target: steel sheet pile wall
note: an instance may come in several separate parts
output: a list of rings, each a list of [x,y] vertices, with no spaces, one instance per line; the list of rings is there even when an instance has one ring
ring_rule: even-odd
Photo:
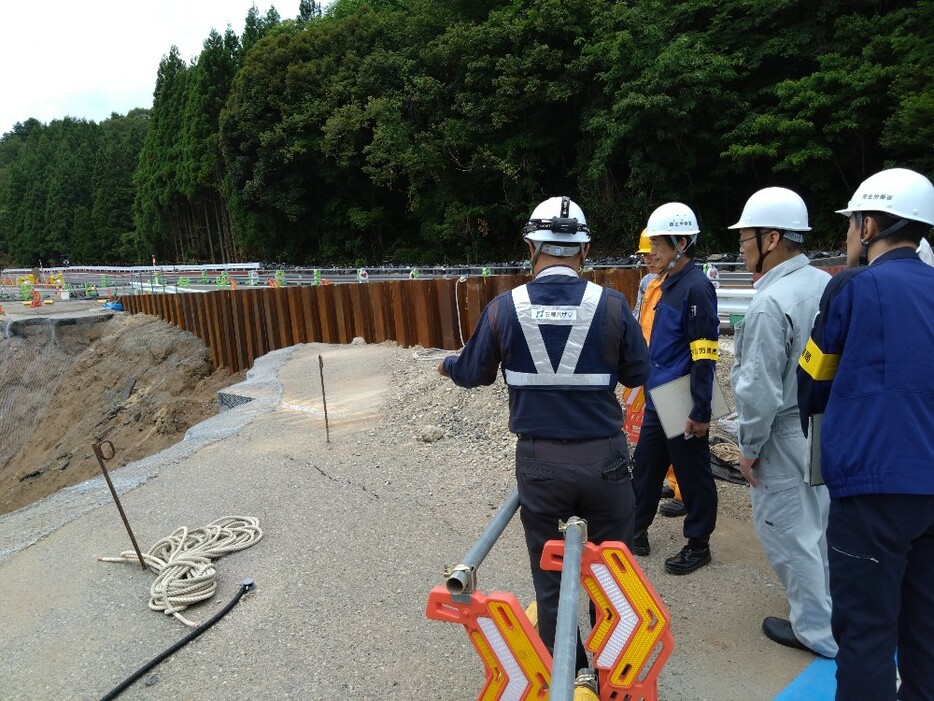
[[[199,294],[149,294],[121,297],[120,301],[129,313],[144,313],[159,317],[198,336],[211,351],[215,368],[225,367],[232,372],[251,367],[255,359],[271,351],[300,343],[318,342],[340,344],[361,337],[371,344],[391,340],[405,347],[417,346],[457,350],[473,331],[486,304],[498,294],[523,284],[530,279],[526,274],[468,278],[463,282],[453,279],[430,279],[300,287],[223,290]],[[587,279],[622,291],[633,304],[641,272],[635,269],[597,270],[584,275]]]

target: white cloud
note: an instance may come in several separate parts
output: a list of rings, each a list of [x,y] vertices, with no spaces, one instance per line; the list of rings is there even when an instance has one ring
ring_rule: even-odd
[[[299,0],[276,4],[267,0],[95,0],[83,3],[72,0],[31,0],[5,3],[0,28],[0,135],[11,130],[14,124],[33,117],[45,123],[68,116],[101,122],[113,112],[124,114],[135,107],[150,107],[159,63],[174,43],[185,61],[197,57],[212,28],[223,34],[229,24],[239,36],[250,8],[255,3],[262,16],[273,4],[283,19],[297,16]]]

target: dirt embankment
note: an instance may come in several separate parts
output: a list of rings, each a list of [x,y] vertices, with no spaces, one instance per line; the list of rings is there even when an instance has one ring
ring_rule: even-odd
[[[230,374],[225,370],[212,371],[210,353],[198,337],[146,315],[118,315],[108,321],[68,326],[34,324],[23,334],[0,340],[0,407],[5,415],[0,423],[0,514],[13,511],[59,490],[84,481],[101,473],[91,445],[99,441],[111,441],[117,454],[107,464],[109,470],[163,450],[183,439],[186,429],[217,413],[217,391],[242,380],[245,373]]]

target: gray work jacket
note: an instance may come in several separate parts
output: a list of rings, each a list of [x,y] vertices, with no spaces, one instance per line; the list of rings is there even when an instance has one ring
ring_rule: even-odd
[[[742,321],[735,327],[735,360],[731,373],[731,382],[738,419],[739,448],[746,458],[758,457],[763,445],[769,439],[775,422],[798,421],[796,372],[799,358],[808,340],[824,289],[830,279],[829,273],[811,266],[805,254],[800,254],[768,271],[755,285],[757,290]]]

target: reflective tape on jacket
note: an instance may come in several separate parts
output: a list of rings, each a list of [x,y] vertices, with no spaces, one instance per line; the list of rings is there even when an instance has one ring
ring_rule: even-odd
[[[700,339],[693,341],[689,344],[692,361],[705,360],[717,361],[719,357],[718,340]]]
[[[580,305],[532,305],[526,285],[514,289],[511,294],[518,318],[530,355],[537,372],[523,372],[505,369],[505,382],[511,386],[598,386],[609,387],[613,377],[608,373],[577,373],[576,369],[602,294],[602,287],[588,281]],[[567,325],[571,327],[557,370],[553,367],[540,328],[543,325]]]
[[[799,361],[799,365],[803,371],[816,381],[828,381],[834,378],[839,364],[840,358],[839,354],[825,354],[812,339],[809,339]]]

